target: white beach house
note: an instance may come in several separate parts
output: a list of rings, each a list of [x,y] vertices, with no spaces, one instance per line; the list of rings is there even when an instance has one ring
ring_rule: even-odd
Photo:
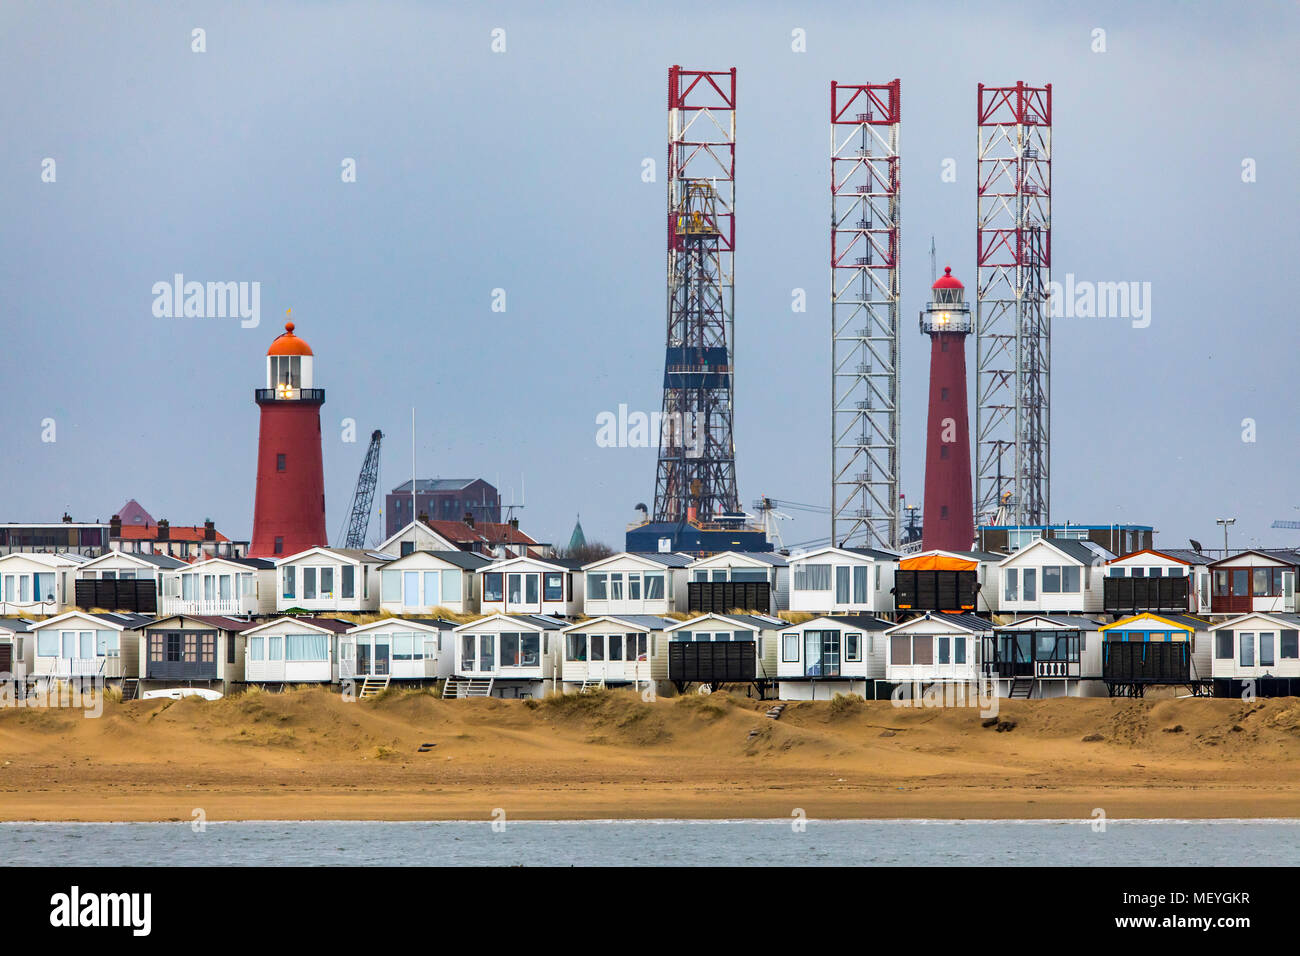
[[[0,684],[10,681],[24,681],[33,670],[34,656],[34,640],[29,632],[33,621],[14,617],[1,617],[0,622]]]
[[[75,610],[38,622],[29,626],[28,637],[34,641],[35,649],[30,676],[38,679],[101,678],[107,679],[134,678],[138,676],[138,628],[149,621],[150,617],[128,613],[91,613]]]
[[[887,639],[885,677],[890,684],[974,683],[981,677],[980,658],[985,639],[993,636],[993,627],[989,620],[974,615],[927,612],[921,616],[893,626],[885,632]]]
[[[590,616],[610,614],[619,615],[662,615],[685,607],[686,581],[686,567],[693,561],[690,556],[674,553],[644,553],[622,552],[583,565],[584,583],[583,613]]]
[[[410,617],[404,618],[390,617],[351,628],[338,638],[339,680],[379,678],[401,681],[433,681],[449,677],[453,671],[455,655],[454,622],[433,618]]]
[[[1300,552],[1283,550],[1262,550],[1252,549],[1209,564],[1211,574],[1211,613],[1218,615],[1236,615],[1253,611],[1268,613],[1296,613],[1296,581],[1300,566]]]
[[[241,616],[273,614],[277,609],[277,576],[274,562],[264,559],[219,557],[205,559],[162,573],[162,596],[158,606],[161,614],[192,614],[208,616]]]
[[[1213,625],[1210,629],[1213,646],[1212,674],[1218,691],[1222,696],[1239,697],[1248,681],[1257,696],[1295,696],[1300,690],[1300,614],[1285,612],[1251,612]]]
[[[891,593],[900,556],[894,553],[870,548],[824,547],[789,557],[790,591],[789,610],[815,613],[862,614],[893,613]]]
[[[381,578],[381,591],[379,609],[396,615],[413,616],[427,616],[442,608],[453,614],[478,614],[480,603],[478,571],[491,563],[491,559],[471,552],[452,550],[448,551],[412,551],[405,556],[383,565],[379,570]]]
[[[393,555],[368,550],[316,547],[276,560],[276,566],[279,582],[277,593],[277,610],[281,612],[297,608],[315,613],[363,612],[377,610],[380,598],[379,568],[393,560]]]
[[[277,618],[254,626],[245,631],[245,680],[250,683],[287,684],[302,683],[330,683],[338,680],[337,650],[338,636],[354,626],[352,622],[322,617],[286,617]]]
[[[88,559],[81,555],[65,553],[14,552],[0,557],[0,616],[27,614],[47,615],[59,613],[75,606],[75,573]]]
[[[673,620],[651,615],[602,615],[562,628],[563,649],[560,678],[564,691],[580,691],[593,686],[603,687],[631,685],[638,689],[668,681],[667,642],[664,632],[674,624]]]
[[[798,625],[787,625],[780,633],[780,649],[777,663],[778,695],[782,700],[829,700],[837,694],[854,694],[874,700],[877,682],[885,679],[886,641],[884,634],[891,622],[867,615],[820,616]]]
[[[499,560],[479,570],[481,611],[486,614],[532,614],[577,617],[583,606],[584,585],[582,562],[575,560],[524,556]]]
[[[568,622],[545,616],[493,614],[489,617],[456,627],[456,652],[453,674],[444,689],[444,697],[488,696],[514,698],[539,698],[556,690],[560,679],[561,630]]]
[[[1057,538],[1039,538],[999,562],[1001,594],[998,610],[1004,614],[1102,613],[1104,601],[1105,563],[1116,556],[1097,544],[1084,540]]]

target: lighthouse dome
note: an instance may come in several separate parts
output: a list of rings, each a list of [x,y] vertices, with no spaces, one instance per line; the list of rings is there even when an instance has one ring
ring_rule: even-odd
[[[952,271],[950,266],[945,266],[944,275],[935,281],[932,288],[936,290],[945,289],[964,289],[963,284],[955,277],[951,273]]]
[[[272,343],[267,352],[267,356],[283,356],[287,355],[310,356],[314,354],[310,346],[300,337],[294,333],[295,326],[293,322],[286,322],[285,327],[285,332],[278,336]]]

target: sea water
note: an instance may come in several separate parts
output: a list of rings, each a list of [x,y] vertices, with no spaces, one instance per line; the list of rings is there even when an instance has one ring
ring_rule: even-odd
[[[58,823],[0,823],[0,865],[90,866],[103,865],[354,865],[368,861],[382,865],[739,866],[833,865],[1008,866],[1024,865],[1111,866],[1300,865],[1300,820],[838,821],[799,820],[531,822],[500,820],[447,822],[374,822]]]

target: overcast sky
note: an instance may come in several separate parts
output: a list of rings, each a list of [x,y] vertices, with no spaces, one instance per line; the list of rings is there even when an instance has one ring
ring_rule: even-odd
[[[341,532],[370,430],[384,429],[381,490],[410,477],[412,406],[420,477],[482,476],[526,504],[521,524],[538,539],[566,543],[577,512],[589,536],[619,547],[635,503],[653,500],[655,451],[597,447],[596,416],[607,409],[658,410],[664,343],[666,68],[738,69],[736,465],[743,504],[760,495],[824,505],[829,501],[828,84],[902,80],[902,320],[903,492],[920,503],[928,352],[915,320],[928,295],[930,236],[957,276],[974,286],[976,84],[1054,84],[1054,278],[1151,283],[1150,326],[1116,318],[1062,319],[1054,326],[1053,520],[1152,523],[1165,546],[1222,545],[1215,517],[1237,516],[1233,543],[1300,544],[1300,532],[1268,530],[1272,519],[1300,519],[1296,288],[1300,166],[1295,104],[1300,19],[1295,3],[1093,3],[1081,12],[1054,4],[640,3],[274,3],[261,5],[9,3],[0,8],[0,313],[4,325],[3,521],[107,518],[128,497],[177,525],[211,518],[232,538],[251,534],[258,415],[252,394],[287,307],[316,354],[316,383],[327,391],[323,422],[329,533]],[[243,329],[238,318],[156,318],[152,286],[178,273],[188,280],[261,282],[261,326]],[[828,518],[804,514],[783,530],[788,543],[827,535]],[[644,157],[660,165],[657,183],[641,181]],[[793,289],[807,290],[808,312],[791,312]],[[358,442],[342,442],[342,419],[356,419]],[[491,311],[493,289],[506,290],[506,312]],[[946,158],[956,160],[957,182],[940,180]],[[505,29],[506,52],[492,52],[493,29]],[[793,30],[806,31],[806,53],[791,50]],[[192,52],[194,28],[205,30],[206,53]],[[356,160],[356,183],[341,181],[346,158]]]

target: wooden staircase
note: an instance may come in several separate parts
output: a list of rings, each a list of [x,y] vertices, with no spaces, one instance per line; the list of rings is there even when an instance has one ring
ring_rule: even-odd
[[[388,688],[390,681],[390,676],[367,676],[363,680],[357,696],[357,700],[365,700],[377,697]]]
[[[1020,698],[1023,699],[1030,699],[1032,695],[1035,682],[1033,678],[1025,677],[1018,677],[1013,679],[1008,692],[1008,699]]]
[[[447,699],[461,699],[473,697],[490,697],[494,681],[494,678],[476,678],[448,677],[443,685],[442,698]]]
[[[586,693],[590,691],[600,690],[605,688],[605,680],[603,676],[598,679],[586,678],[583,683],[580,689],[579,693]]]
[[[138,678],[123,678],[121,686],[121,701],[126,702],[137,699],[139,692],[139,684],[140,682]]]

